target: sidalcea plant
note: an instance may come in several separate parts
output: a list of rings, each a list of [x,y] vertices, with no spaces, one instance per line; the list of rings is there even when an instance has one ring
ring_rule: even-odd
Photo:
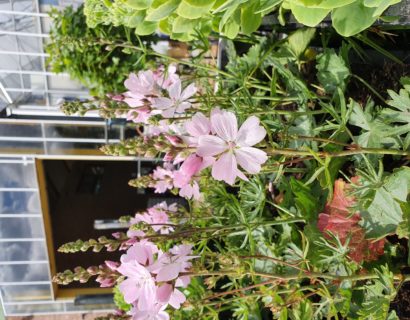
[[[109,319],[230,319],[260,319],[264,316],[274,319],[398,319],[399,311],[392,301],[398,300],[409,277],[405,272],[408,265],[410,170],[408,166],[410,129],[408,124],[409,80],[403,77],[399,94],[389,91],[390,100],[379,108],[370,102],[355,102],[349,90],[355,70],[348,66],[347,51],[327,50],[313,59],[306,54],[314,29],[303,29],[278,42],[263,38],[241,56],[230,54],[231,60],[224,71],[196,61],[182,60],[181,64],[141,71],[131,75],[126,82],[127,92],[113,93],[100,100],[69,104],[66,110],[71,113],[99,110],[103,116],[128,118],[131,124],[139,127],[138,136],[101,149],[112,156],[133,155],[162,159],[152,173],[130,181],[131,185],[140,188],[152,188],[158,193],[173,193],[186,199],[186,207],[163,203],[121,220],[129,223],[129,228],[112,236],[69,243],[59,249],[64,252],[118,250],[123,252],[120,261],[108,261],[102,265],[62,272],[55,279],[64,285],[72,281],[84,282],[94,277],[101,285],[114,287],[116,302],[121,311]],[[303,72],[308,66],[317,73],[315,78]],[[188,72],[181,74],[182,64]]]

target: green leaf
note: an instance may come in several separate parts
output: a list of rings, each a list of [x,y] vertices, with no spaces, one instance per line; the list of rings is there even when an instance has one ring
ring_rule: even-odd
[[[316,198],[311,194],[310,189],[304,185],[301,181],[299,181],[292,177],[290,181],[291,190],[295,197],[296,206],[301,213],[303,218],[310,219],[315,218],[318,212],[318,202]]]
[[[172,27],[172,32],[175,33],[189,33],[189,32],[194,30],[195,27],[199,25],[199,21],[198,19],[196,20],[187,19],[180,16],[178,16],[174,21]]]
[[[262,19],[262,17],[260,13],[255,13],[255,12],[259,6],[259,1],[252,1],[244,5],[241,9],[241,31],[245,34],[250,34],[257,30],[261,23]]]
[[[147,16],[145,20],[148,21],[159,21],[163,19],[168,17],[170,14],[176,10],[181,0],[154,0],[152,7],[147,11]]]
[[[317,63],[316,67],[318,71],[317,76],[322,86],[324,87],[325,91],[332,94],[339,88],[344,91],[346,87],[348,79],[350,75],[350,71],[345,62],[344,59],[335,52],[334,49],[325,49],[324,53],[317,56]]]
[[[149,35],[153,33],[157,30],[158,26],[158,22],[144,21],[142,23],[138,25],[135,29],[135,33],[138,35]]]
[[[292,13],[297,21],[305,25],[310,27],[314,27],[316,26],[330,13],[331,9],[327,9],[313,8],[301,6],[294,4],[290,4],[290,8],[292,12]]]
[[[177,12],[177,14],[181,16],[182,17],[189,19],[196,19],[200,18],[209,12],[212,7],[214,3],[214,1],[210,1],[207,6],[198,7],[194,6],[191,5],[184,0],[182,0],[178,7]]]
[[[296,58],[300,58],[306,50],[314,37],[316,32],[316,29],[312,28],[300,28],[288,36],[285,46],[293,53]]]
[[[403,221],[399,224],[396,232],[399,238],[405,238],[410,239],[410,204],[406,202],[407,203],[400,203],[403,214]],[[410,252],[409,254],[409,261],[410,259]]]
[[[223,34],[230,39],[234,39],[237,35],[239,33],[240,27],[240,9],[238,8],[231,17],[225,24],[223,28]]]
[[[352,112],[349,119],[350,124],[362,128],[361,134],[357,138],[357,142],[360,146],[365,147],[378,148],[383,146],[398,147],[397,142],[397,138],[395,134],[391,132],[391,126],[387,125],[374,109],[374,102],[368,102],[364,109],[356,102],[352,101]]]
[[[330,0],[312,1],[306,2],[308,1],[298,0],[289,0],[289,1],[301,6],[305,6],[311,8],[332,9],[340,7],[345,6],[357,0]]]
[[[151,6],[152,0],[127,0],[126,3],[129,6],[135,9],[139,10],[143,10],[148,8]]]
[[[136,11],[129,19],[127,23],[127,26],[131,28],[135,28],[143,22],[146,15],[146,12],[144,11]]]
[[[376,10],[377,9],[373,8],[365,7],[361,1],[356,1],[344,7],[337,8],[332,11],[332,24],[336,31],[343,36],[348,37],[355,35],[366,29],[372,25],[376,21],[377,17],[373,17]]]
[[[398,226],[403,220],[403,214],[399,203],[396,201],[391,193],[383,187],[376,190],[374,198],[370,205],[366,211],[361,212],[362,219],[362,225],[366,230],[367,237],[376,239],[384,237],[390,234],[394,234]]]
[[[192,6],[197,7],[208,7],[211,2],[213,3],[216,1],[208,0],[184,0],[186,3]]]

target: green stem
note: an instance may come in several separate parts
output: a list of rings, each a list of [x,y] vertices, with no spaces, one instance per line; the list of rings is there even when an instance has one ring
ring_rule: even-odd
[[[331,157],[331,158],[338,157],[342,157],[360,154],[370,154],[389,155],[393,155],[410,156],[410,152],[406,151],[399,150],[393,149],[369,148],[357,148],[357,149],[338,151],[340,152],[325,152],[323,151],[314,153],[319,157],[324,157],[322,158]],[[311,156],[314,154],[309,151],[301,151],[293,149],[280,149],[272,148],[265,151],[270,155],[282,155],[290,157],[307,156]]]
[[[140,48],[140,47],[125,43],[119,42],[114,42],[102,40],[100,43],[104,45],[110,45],[118,47],[126,48],[145,53],[147,55],[155,56],[161,58],[165,59],[169,61],[178,63],[186,65],[194,68],[198,68],[203,70],[210,71],[223,75],[229,78],[235,78],[235,76],[217,68],[215,68],[200,64],[196,64],[192,62],[185,60],[175,58],[156,52],[152,50],[148,50]]]

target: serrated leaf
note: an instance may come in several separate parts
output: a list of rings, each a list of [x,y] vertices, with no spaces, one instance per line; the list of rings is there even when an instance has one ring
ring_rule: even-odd
[[[311,219],[315,217],[318,211],[318,203],[316,198],[311,194],[310,189],[301,182],[293,178],[290,181],[290,185],[293,193],[295,197],[295,202],[297,207],[301,213],[303,217],[307,219]]]
[[[317,56],[317,63],[316,67],[318,71],[317,76],[321,84],[324,88],[327,93],[333,93],[339,88],[344,91],[346,87],[348,77],[350,76],[350,71],[345,62],[344,59],[335,52],[334,49],[325,49],[324,53]]]
[[[403,220],[403,214],[400,205],[386,189],[382,187],[376,190],[374,198],[367,210],[360,213],[363,219],[362,225],[366,230],[367,238],[381,238],[395,233],[398,226]]]
[[[305,52],[308,47],[308,46],[314,37],[316,32],[316,29],[312,28],[300,28],[288,36],[286,43],[287,43],[286,47],[293,53],[296,58],[298,58]]]
[[[394,147],[398,147],[397,134],[392,131],[392,127],[386,124],[374,109],[374,103],[370,102],[363,108],[357,103],[352,100],[352,112],[349,119],[349,123],[355,126],[362,128],[361,134],[357,138],[357,143],[363,147],[378,148],[383,146]]]
[[[193,31],[196,26],[199,25],[198,22],[200,20],[193,20],[184,18],[180,16],[178,16],[174,21],[172,25],[172,32],[175,33],[186,33],[192,31]]]

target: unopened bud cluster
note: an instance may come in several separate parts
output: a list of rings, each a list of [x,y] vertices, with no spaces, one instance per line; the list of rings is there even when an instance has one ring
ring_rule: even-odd
[[[136,137],[119,142],[121,143],[106,145],[100,149],[106,154],[116,156],[141,156],[147,158],[154,158],[159,157],[160,154],[166,154],[172,158],[176,157],[181,152],[183,152],[186,147],[180,139],[179,137],[169,135],[161,134],[153,137],[143,136]]]
[[[61,106],[61,110],[67,115],[78,115],[83,116],[90,111],[97,110],[100,116],[107,119],[110,119],[118,117],[128,112],[129,107],[125,103],[121,101],[115,100],[108,96],[107,97],[91,100],[82,101],[78,100],[72,101],[65,101]]]
[[[105,247],[109,251],[116,251],[122,244],[130,239],[123,233],[117,233],[120,235],[114,239],[108,239],[107,237],[103,236],[96,239],[91,239],[86,241],[78,240],[74,242],[70,242],[63,245],[58,249],[59,252],[66,253],[85,252],[91,248],[95,252],[99,252]]]
[[[121,275],[116,271],[116,270],[119,265],[117,262],[106,261],[106,263],[98,266],[91,266],[86,269],[82,267],[77,267],[73,270],[65,270],[64,272],[58,273],[53,277],[53,282],[58,284],[65,285],[69,284],[72,282],[77,281],[81,283],[86,283],[91,277],[96,276],[96,280],[100,285],[102,287],[112,287],[116,282]]]

